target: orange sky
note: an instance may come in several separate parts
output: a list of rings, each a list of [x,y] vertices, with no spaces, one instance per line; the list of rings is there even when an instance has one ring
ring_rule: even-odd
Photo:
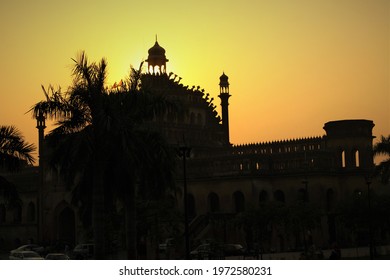
[[[0,28],[1,32],[0,57],[0,125],[17,125],[29,142],[37,143],[36,123],[25,112],[44,97],[40,85],[60,86],[65,90],[71,83],[71,59],[81,50],[85,50],[91,61],[106,57],[109,64],[109,83],[113,84],[128,74],[130,64],[136,66],[147,57],[147,51],[154,43],[156,33],[159,42],[166,50],[168,72],[172,71],[182,77],[182,84],[201,86],[213,97],[218,108],[219,77],[223,71],[229,76],[231,97],[230,102],[230,124],[231,142],[235,144],[324,135],[323,124],[329,120],[350,119],[371,119],[375,122],[374,134],[378,136],[390,134],[390,43],[390,0],[304,0],[178,1],[118,1],[86,1],[6,0],[0,2]]]

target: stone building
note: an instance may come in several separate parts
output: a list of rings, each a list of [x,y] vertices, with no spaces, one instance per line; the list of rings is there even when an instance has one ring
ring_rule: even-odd
[[[346,198],[366,190],[367,186],[365,179],[374,166],[372,153],[373,131],[374,123],[370,120],[340,120],[327,122],[323,127],[325,132],[324,136],[240,145],[230,144],[229,133],[229,102],[230,94],[228,77],[224,72],[219,79],[220,91],[218,96],[221,102],[221,117],[217,113],[213,98],[198,86],[189,87],[180,83],[181,77],[167,71],[165,50],[157,42],[148,52],[148,72],[142,75],[142,83],[150,86],[150,90],[164,94],[168,99],[178,101],[183,110],[180,115],[167,113],[164,118],[158,120],[152,125],[165,135],[171,145],[175,147],[191,147],[190,157],[183,159],[186,163],[187,203],[189,222],[189,231],[192,246],[207,239],[211,239],[225,243],[240,243],[249,246],[252,238],[248,237],[243,227],[234,222],[236,217],[250,209],[258,209],[262,202],[276,202],[292,206],[297,201],[302,201],[316,205],[321,213],[320,224],[314,232],[304,233],[304,238],[310,238],[311,242],[323,247],[330,246],[331,242],[340,240],[342,232],[338,231],[335,219],[336,206]],[[28,225],[28,235],[24,230],[14,230],[14,237],[0,231],[0,237],[7,242],[18,235],[20,239],[32,238],[45,241],[66,240],[74,244],[86,240],[77,213],[77,207],[71,204],[71,193],[69,187],[47,166],[48,157],[44,142],[45,119],[38,119],[40,164],[41,178],[35,172],[30,178],[32,192],[23,191],[22,216],[17,225]],[[304,242],[299,237],[286,235],[285,231],[272,228],[266,250],[284,251],[293,249]],[[1,230],[9,226],[15,226],[15,222],[9,222],[11,213],[3,214],[4,210],[0,203],[0,216]],[[178,205],[183,209],[183,197],[178,197]],[[183,174],[183,166],[179,165],[177,174]],[[179,176],[178,185],[184,184],[184,180]]]

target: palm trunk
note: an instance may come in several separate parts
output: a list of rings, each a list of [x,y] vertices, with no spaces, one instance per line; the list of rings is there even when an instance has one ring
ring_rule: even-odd
[[[104,195],[103,166],[101,161],[96,161],[95,165],[95,169],[93,183],[93,192],[92,196],[93,200],[92,211],[92,221],[94,241],[95,246],[94,257],[95,259],[100,260],[105,259],[105,236],[104,227],[105,223],[104,210]]]
[[[133,260],[137,259],[137,226],[136,203],[136,188],[134,185],[129,187],[126,195],[125,210],[125,220],[126,240],[127,258]]]

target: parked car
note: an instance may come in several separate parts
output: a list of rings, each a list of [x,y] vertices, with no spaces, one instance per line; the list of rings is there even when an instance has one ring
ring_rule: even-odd
[[[240,244],[224,244],[223,247],[223,251],[225,256],[235,256],[244,255],[246,252],[245,248]]]
[[[167,239],[166,239],[164,243],[160,243],[159,246],[159,252],[162,253],[166,253],[169,249],[174,247],[175,246],[175,242],[174,238],[169,238]]]
[[[211,252],[211,248],[210,244],[202,244],[190,252],[190,255],[191,259],[207,259]]]
[[[72,251],[74,246],[73,243],[67,241],[61,240],[56,240],[49,245],[51,246],[46,247],[46,253],[63,253],[68,254]]]
[[[85,243],[87,244],[78,244],[73,250],[73,258],[76,259],[90,259],[93,257],[94,253],[94,244],[90,243]]]
[[[61,253],[50,253],[46,255],[45,260],[68,260],[70,259],[68,255]]]
[[[30,251],[12,250],[9,256],[10,261],[11,260],[43,260],[43,259],[39,254],[34,251]]]
[[[190,255],[191,259],[211,259],[209,260],[218,259],[223,259],[223,249],[222,244],[220,244],[212,240],[206,240],[207,242],[200,245],[197,248],[190,252]]]
[[[46,249],[42,246],[35,244],[26,244],[28,245],[23,245],[11,251],[11,254],[14,251],[33,251],[41,255],[44,254],[45,250]]]

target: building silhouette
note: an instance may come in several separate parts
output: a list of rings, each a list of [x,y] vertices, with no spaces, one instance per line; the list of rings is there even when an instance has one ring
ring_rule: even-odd
[[[235,222],[242,213],[251,209],[257,209],[264,203],[275,202],[290,206],[299,201],[316,205],[321,213],[319,224],[312,232],[305,231],[303,235],[286,233],[284,228],[268,228],[269,235],[266,244],[262,244],[262,250],[281,252],[292,250],[300,250],[309,243],[325,248],[336,242],[350,245],[355,241],[344,231],[338,229],[336,207],[347,198],[366,190],[365,176],[374,168],[372,149],[374,123],[370,120],[359,119],[330,121],[324,124],[324,135],[320,136],[276,141],[242,144],[231,144],[229,136],[229,99],[235,93],[230,93],[228,76],[224,73],[219,77],[221,116],[217,113],[213,98],[203,89],[198,86],[189,87],[180,83],[181,78],[175,74],[167,71],[166,50],[159,45],[157,38],[154,46],[149,49],[147,61],[148,69],[141,79],[142,83],[149,85],[151,91],[166,96],[168,100],[178,101],[182,109],[179,114],[168,111],[163,118],[153,121],[153,127],[164,135],[172,147],[189,146],[191,150],[186,169],[188,214],[189,218],[189,233],[192,247],[206,240],[212,240],[222,243],[238,243],[248,246],[255,246],[255,238],[250,236],[243,225]],[[18,175],[14,182],[18,185],[30,185],[30,190],[21,190],[22,202],[16,214],[8,211],[0,203],[0,237],[5,243],[26,242],[27,238],[49,243],[63,240],[75,244],[84,242],[90,238],[85,232],[78,214],[78,208],[71,203],[71,189],[58,174],[53,171],[48,164],[50,153],[45,146],[45,119],[38,119],[37,126],[39,138],[39,168],[32,168],[31,174]],[[178,185],[182,184],[182,165],[177,165]],[[183,209],[183,192],[177,195],[178,208]],[[148,257],[155,258],[155,253],[150,250]],[[170,236],[160,236],[161,241]],[[366,241],[363,237],[360,246]]]

